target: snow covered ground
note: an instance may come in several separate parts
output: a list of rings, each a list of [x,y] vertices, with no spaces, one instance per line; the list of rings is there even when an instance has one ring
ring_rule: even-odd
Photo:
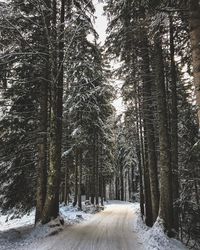
[[[161,227],[157,224],[152,228],[146,227],[140,217],[138,203],[133,204],[119,201],[110,201],[105,206],[105,210],[97,214],[89,214],[94,212],[94,208],[88,209],[90,213],[79,211],[71,206],[60,206],[60,212],[65,221],[65,226],[61,227],[56,221],[45,226],[40,225],[35,228],[33,227],[34,219],[34,211],[31,212],[29,216],[25,216],[20,219],[16,219],[6,222],[6,216],[0,216],[0,250],[69,250],[101,250],[114,249],[123,250],[183,250],[188,249],[179,242],[173,239],[169,239],[163,232]]]
[[[141,218],[140,213],[139,203],[134,203],[136,204],[131,205],[133,210],[137,216],[136,217],[136,218],[133,222],[133,228],[134,230],[138,235],[140,239],[145,247],[145,250],[186,250],[189,248],[187,248],[179,241],[175,239],[167,237],[164,233],[164,232],[161,226],[156,222],[152,228],[147,227],[144,223]]]

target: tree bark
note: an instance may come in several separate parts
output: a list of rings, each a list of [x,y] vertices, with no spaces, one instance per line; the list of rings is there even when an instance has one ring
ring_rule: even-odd
[[[164,68],[162,52],[162,43],[161,39],[160,26],[154,37],[155,55],[155,69],[157,89],[157,103],[158,115],[159,137],[159,144],[160,150],[159,148],[160,158],[160,199],[159,216],[162,220],[165,228],[170,234],[172,227],[173,210],[172,197],[172,186],[171,179],[172,175],[171,170],[170,153],[170,149],[168,127],[168,120],[167,113],[166,96],[164,74]]]
[[[81,194],[82,178],[82,169],[83,165],[82,167],[83,162],[82,155],[82,150],[80,150],[80,154],[79,157],[80,155],[79,168],[79,178],[78,193],[78,206],[81,211],[82,209],[82,199]]]
[[[137,94],[138,92],[138,106],[139,132],[139,140],[141,152],[141,170],[143,174],[144,192],[144,202],[145,206],[144,207],[145,221],[146,225],[151,226],[152,226],[153,222],[152,215],[151,193],[150,188],[149,171],[148,166],[148,160],[146,146],[146,134],[145,125],[144,121],[143,124],[142,123],[142,118],[141,113],[142,115],[141,101],[141,97],[140,99],[141,94],[138,87],[138,89]],[[144,124],[144,128],[143,125]]]
[[[140,116],[139,111],[139,102],[138,98],[139,94],[138,92],[139,92],[137,87],[135,83],[135,87],[134,85],[136,92],[135,104],[136,120],[136,126],[137,138],[137,142],[136,151],[138,160],[139,178],[139,182],[140,200],[140,209],[142,217],[144,216],[144,184],[143,177],[144,175],[142,167],[142,158],[143,160],[142,153],[142,145],[141,140],[142,142],[141,136],[142,138],[142,133],[140,132],[142,128]]]
[[[47,138],[48,116],[48,88],[50,71],[49,70],[49,47],[50,25],[50,17],[49,19],[50,2],[46,0],[45,2],[46,6],[44,13],[43,23],[44,27],[43,45],[45,49],[45,70],[44,81],[40,83],[40,93],[39,104],[40,102],[39,119],[40,123],[39,128],[39,133],[38,154],[37,177],[37,181],[36,202],[36,209],[35,224],[41,220],[44,206],[46,197],[47,174],[47,164],[48,166],[47,157]]]
[[[92,163],[92,170],[91,185],[91,203],[94,204],[95,194],[96,191],[95,186],[95,181],[96,177],[95,179],[96,173],[96,165],[95,167],[96,163],[96,137],[94,132],[93,139],[93,154],[92,158],[93,156]]]
[[[190,36],[192,53],[193,71],[194,81],[196,96],[196,101],[198,116],[199,132],[200,130],[200,13],[200,4],[198,0],[190,0],[190,15],[189,19],[190,23]]]
[[[153,222],[155,222],[157,218],[158,214],[159,206],[159,195],[158,180],[157,161],[156,150],[155,146],[154,125],[153,107],[152,86],[152,79],[150,69],[148,45],[148,42],[147,37],[145,33],[145,30],[142,30],[142,45],[143,45],[141,53],[142,59],[142,65],[143,91],[143,110],[144,120],[146,132],[147,147],[148,155],[148,168],[150,183],[151,197]]]
[[[62,113],[63,83],[63,67],[64,43],[63,39],[64,31],[65,2],[65,0],[61,0],[60,26],[59,49],[59,63],[57,66],[57,1],[53,0],[52,7],[52,55],[51,59],[52,65],[52,77],[51,100],[51,110],[50,133],[50,145],[49,154],[50,162],[48,174],[47,187],[47,194],[44,208],[43,213],[42,223],[46,223],[55,218],[59,215],[59,197],[60,181],[61,159],[62,133]]]
[[[73,206],[76,206],[78,198],[78,170],[79,158],[78,151],[76,148],[76,152],[75,167],[75,190]]]
[[[177,82],[176,67],[174,57],[174,32],[173,21],[173,17],[170,15],[169,19],[170,23],[170,46],[171,76],[171,102],[172,100],[171,107],[171,152],[172,152],[171,156],[172,172],[173,202],[175,203],[179,197],[179,191],[178,170],[178,119],[177,98]],[[179,218],[178,209],[177,205],[174,205],[174,210],[173,225],[176,231],[178,232],[179,226]]]

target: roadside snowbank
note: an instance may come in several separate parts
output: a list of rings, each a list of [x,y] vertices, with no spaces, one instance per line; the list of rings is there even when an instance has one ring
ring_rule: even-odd
[[[133,223],[133,226],[134,230],[138,235],[143,244],[146,248],[146,250],[187,250],[187,249],[180,241],[170,238],[165,234],[162,227],[157,221],[152,228],[147,227],[142,220],[140,213],[139,203],[136,203],[131,206],[135,213],[136,217]]]
[[[98,210],[96,206],[89,205],[85,205],[85,203],[83,203],[83,211],[79,211],[77,207],[73,207],[72,204],[70,204],[66,206],[62,204],[61,206],[60,204],[60,216],[64,219],[65,223],[69,225],[78,223],[84,220],[88,220],[92,215],[93,214],[97,212]],[[12,229],[15,229],[28,226],[32,226],[34,225],[35,215],[35,209],[33,209],[29,214],[25,215],[20,218],[12,218],[13,215],[2,215],[0,212],[0,232],[5,231]]]
[[[27,226],[34,225],[35,210],[32,210],[29,214],[25,215],[20,218],[13,218],[12,220],[12,215],[2,215],[0,212],[0,231],[6,231],[10,229],[23,227]]]

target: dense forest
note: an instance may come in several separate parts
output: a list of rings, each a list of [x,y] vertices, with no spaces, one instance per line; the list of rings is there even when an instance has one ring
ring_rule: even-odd
[[[98,30],[95,30],[95,3],[91,0],[0,0],[0,165],[0,208],[3,213],[12,212],[18,216],[26,213],[36,206],[35,223],[45,224],[59,215],[59,203],[72,203],[81,210],[83,199],[88,200],[93,204],[103,206],[105,201],[109,199],[115,200],[139,201],[142,219],[151,228],[155,222],[161,224],[167,236],[178,238],[191,247],[199,249],[200,243],[200,151],[199,133],[200,123],[200,2],[196,0],[104,0],[104,13],[108,21],[106,42],[102,45],[98,39]],[[119,93],[123,97],[124,112],[119,115],[113,104]]]

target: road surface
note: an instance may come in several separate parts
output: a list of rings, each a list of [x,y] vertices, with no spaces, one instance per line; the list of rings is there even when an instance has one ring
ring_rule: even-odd
[[[27,247],[27,249],[48,250],[140,250],[144,249],[138,238],[136,234],[133,230],[132,225],[134,217],[134,213],[129,204],[127,203],[121,203],[117,204],[112,204],[107,206],[105,210],[95,215],[89,220],[79,224],[67,227],[63,232],[56,236],[52,236],[42,240],[31,246]]]

